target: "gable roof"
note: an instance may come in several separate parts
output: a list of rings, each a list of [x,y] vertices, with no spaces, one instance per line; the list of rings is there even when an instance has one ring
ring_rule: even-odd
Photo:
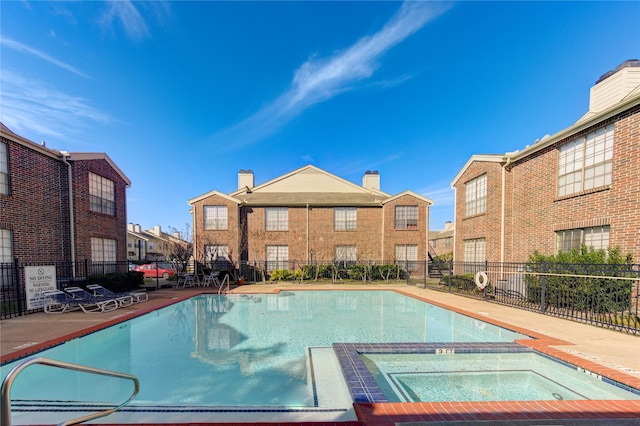
[[[213,190],[206,193],[188,200],[187,202],[190,206],[197,202],[209,197],[214,196],[219,196],[229,201],[239,204],[240,202],[239,200],[221,192],[216,190]]]
[[[92,160],[103,160],[107,162],[125,182],[127,187],[131,187],[131,182],[121,169],[114,163],[106,153],[92,153],[84,152],[68,153],[64,151],[48,148],[44,144],[38,144],[15,133],[2,123],[0,121],[0,135],[30,149],[46,155],[59,161],[62,161],[65,156],[71,161]]]
[[[452,188],[456,185],[457,181],[461,178],[469,167],[475,162],[495,162],[500,163],[506,161],[506,154],[473,154],[462,168],[454,178],[450,184]]]
[[[414,197],[426,202],[430,205],[434,205],[434,201],[421,195],[409,190],[407,190],[402,192],[384,200],[382,204],[386,204],[406,195]]]
[[[308,165],[278,177],[252,188],[243,188],[230,194],[230,196],[236,197],[243,194],[252,193],[297,193],[301,192],[316,193],[340,193],[373,194],[385,197],[390,196],[382,191],[372,189],[368,189],[353,183],[312,165]]]

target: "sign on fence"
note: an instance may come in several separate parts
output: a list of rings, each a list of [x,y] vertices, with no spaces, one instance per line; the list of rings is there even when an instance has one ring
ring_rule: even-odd
[[[44,296],[44,292],[56,289],[56,266],[24,266],[25,277],[25,281],[27,308],[29,310],[38,309],[44,307],[45,300]]]

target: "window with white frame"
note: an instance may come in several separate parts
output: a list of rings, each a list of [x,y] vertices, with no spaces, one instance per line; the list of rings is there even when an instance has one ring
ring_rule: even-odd
[[[465,216],[472,216],[484,213],[486,212],[487,204],[487,175],[485,174],[466,183],[465,188]]]
[[[9,263],[13,262],[12,245],[12,231],[7,229],[0,229],[0,263]]]
[[[266,231],[288,231],[288,207],[272,207],[265,209],[266,215]]]
[[[9,194],[9,178],[8,159],[7,144],[3,142],[0,142],[0,194]]]
[[[611,184],[614,131],[614,125],[610,124],[578,138],[559,147],[558,184],[558,196],[560,197]]]
[[[91,244],[92,262],[115,262],[117,255],[117,241],[112,239],[107,239],[91,237]]]
[[[418,206],[395,206],[395,229],[399,230],[406,229],[418,229]]]
[[[609,246],[609,242],[610,226],[601,226],[597,227],[562,230],[556,232],[556,252],[568,252],[574,249],[579,249],[583,244],[596,249],[607,249]]]
[[[474,239],[464,240],[464,262],[477,263],[486,261],[486,253],[485,249],[486,245],[486,240],[483,238]]]
[[[339,263],[346,264],[354,263],[357,259],[356,246],[335,246],[335,262]]]
[[[227,206],[204,206],[204,222],[205,230],[228,230],[228,210]]]
[[[12,241],[12,231],[7,229],[0,229],[0,264],[10,264],[13,262]],[[13,276],[11,268],[0,268],[0,287],[10,286],[13,282]]]
[[[205,261],[209,262],[219,260],[229,260],[229,252],[228,245],[205,245]]]
[[[334,207],[334,231],[349,231],[356,230],[357,226],[357,207]]]
[[[417,261],[418,245],[395,245],[395,257],[396,263],[407,268],[408,271],[413,271],[417,270]]]
[[[115,215],[115,185],[113,181],[93,173],[89,173],[90,210],[92,211],[109,215]]]
[[[288,246],[278,245],[273,245],[271,246],[266,246],[267,269],[268,271],[279,270],[288,270]]]

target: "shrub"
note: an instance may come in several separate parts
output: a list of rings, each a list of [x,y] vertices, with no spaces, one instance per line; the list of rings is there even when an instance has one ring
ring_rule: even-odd
[[[577,310],[587,310],[602,313],[628,310],[631,306],[631,298],[632,282],[628,280],[616,280],[608,277],[633,277],[638,275],[631,271],[633,267],[631,254],[622,257],[619,248],[606,250],[583,246],[579,249],[574,249],[570,252],[549,256],[545,256],[535,252],[530,257],[527,263],[527,273],[525,280],[527,287],[527,296],[530,302],[558,308]],[[531,275],[536,272],[558,275]]]
[[[89,277],[88,284],[98,284],[114,292],[125,292],[134,289],[140,288],[144,282],[144,276],[143,272],[134,271],[130,271],[127,273],[110,273],[102,275],[97,275]]]

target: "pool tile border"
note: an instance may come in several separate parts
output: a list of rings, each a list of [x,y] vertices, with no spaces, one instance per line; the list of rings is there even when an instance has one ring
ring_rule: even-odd
[[[465,353],[509,353],[534,352],[531,349],[515,343],[504,342],[488,343],[408,343],[360,344],[334,343],[333,347],[342,369],[346,381],[355,403],[384,403],[389,402],[377,384],[372,374],[362,360],[361,354],[435,354],[439,351],[445,351],[453,350],[456,354]]]

